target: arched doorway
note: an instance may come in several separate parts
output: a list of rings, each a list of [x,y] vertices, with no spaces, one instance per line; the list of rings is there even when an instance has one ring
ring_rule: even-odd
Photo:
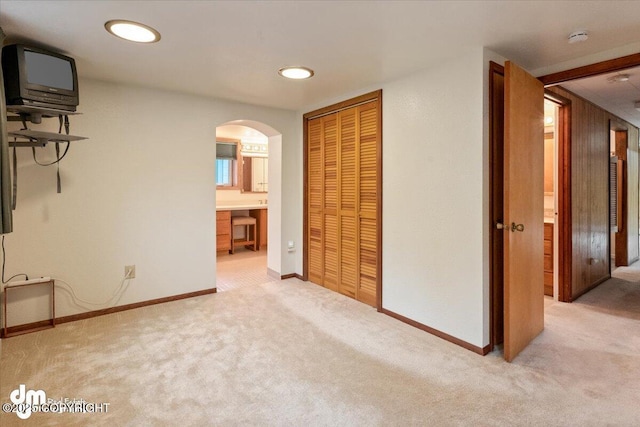
[[[223,123],[216,127],[216,147],[223,145],[230,146],[233,154],[225,153],[216,156],[216,231],[218,246],[216,261],[217,281],[216,285],[219,291],[260,284],[280,278],[281,264],[281,206],[282,134],[272,127],[261,122],[241,119]],[[256,218],[256,229],[231,226],[230,219],[237,216],[247,216]],[[246,247],[240,243],[230,255],[230,247],[236,242],[249,238],[256,241],[255,252],[253,244]]]

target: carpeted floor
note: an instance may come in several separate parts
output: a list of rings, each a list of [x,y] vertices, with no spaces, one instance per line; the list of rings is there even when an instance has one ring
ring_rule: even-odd
[[[498,351],[483,357],[381,314],[367,306],[315,285],[290,279],[60,325],[54,329],[2,340],[0,362],[0,402],[9,402],[9,393],[22,383],[29,389],[43,389],[51,399],[76,398],[95,403],[109,402],[107,414],[33,414],[24,422],[12,414],[0,414],[1,426],[92,425],[128,426],[369,425],[475,425],[635,426],[640,424],[640,284],[613,279],[571,305],[546,300],[546,330],[511,364],[504,363]]]

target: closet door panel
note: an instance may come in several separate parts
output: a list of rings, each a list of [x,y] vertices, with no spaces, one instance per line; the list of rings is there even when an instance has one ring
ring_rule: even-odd
[[[338,113],[323,117],[323,152],[324,156],[323,160],[324,176],[324,204],[323,208],[324,222],[323,226],[324,236],[324,280],[322,284],[328,288],[337,291],[339,280],[339,265],[338,260],[340,259],[339,244],[339,225],[337,211],[339,193],[338,190]]]
[[[322,119],[316,119],[308,121],[308,150],[307,157],[308,161],[307,165],[308,171],[308,196],[307,200],[308,222],[308,268],[309,280],[318,284],[323,284],[323,258],[324,253],[323,244],[323,224],[324,220],[322,211],[323,207],[323,178],[324,172],[323,168],[322,137]]]
[[[338,226],[337,217],[334,215],[325,215],[324,230],[324,281],[322,285],[327,288],[338,291],[338,262],[339,258],[338,251]]]
[[[357,195],[358,187],[357,178],[358,174],[357,155],[357,107],[341,111],[340,116],[339,161],[340,171],[339,175],[340,189],[340,242],[341,250],[340,267],[341,271],[339,292],[354,298],[356,297],[357,279],[358,270],[357,265],[357,240],[358,236],[357,229]]]
[[[356,124],[356,108],[341,112],[340,123],[340,197],[341,195],[340,205],[341,213],[349,214],[353,215],[357,208],[357,191],[358,187],[357,182],[358,173],[357,169]]]
[[[377,263],[377,227],[375,218],[360,218],[359,237],[360,242],[359,249],[359,285],[357,291],[357,299],[362,302],[375,306],[376,305],[377,273],[378,268]]]
[[[360,167],[359,173],[360,193],[359,198],[360,212],[374,214],[377,212],[378,155],[377,151],[378,141],[378,133],[376,103],[372,103],[360,107],[359,151]]]
[[[341,251],[341,257],[340,261],[341,271],[341,277],[339,292],[350,297],[355,298],[358,281],[358,267],[357,222],[354,216],[343,216],[341,218],[341,228],[342,232],[340,237]]]
[[[377,103],[371,103],[359,107],[359,142],[358,146],[359,168],[359,250],[359,285],[357,291],[357,299],[371,305],[376,305],[377,274],[378,270],[378,227],[377,220],[378,198],[377,192],[378,184],[378,140],[379,136],[377,107]]]

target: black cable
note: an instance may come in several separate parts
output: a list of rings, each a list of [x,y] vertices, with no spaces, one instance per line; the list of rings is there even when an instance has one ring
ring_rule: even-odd
[[[32,149],[32,154],[34,161],[37,165],[44,166],[50,166],[59,163],[66,155],[70,147],[70,142],[66,141],[67,145],[61,157],[58,157],[55,161],[48,163],[40,163],[37,159],[35,149],[35,147],[31,147]],[[69,122],[67,114],[64,117],[64,122],[62,114],[59,117],[59,128],[58,133],[62,134],[63,125],[68,136],[69,130]],[[26,118],[21,116],[22,119],[23,129],[20,130],[29,130],[26,122]],[[31,138],[29,139],[37,143],[37,139]]]
[[[32,153],[35,163],[41,166],[48,166],[56,164],[60,162],[66,155],[68,151],[70,146],[70,142],[66,141],[67,145],[61,157],[54,161],[49,163],[40,163],[37,159],[35,152],[35,147],[31,147],[32,149]]]
[[[2,235],[2,283],[5,284],[9,282],[13,279],[20,276],[24,276],[25,280],[29,280],[28,275],[24,273],[17,274],[11,277],[5,281],[4,279],[5,271],[5,249],[4,245],[5,235]]]

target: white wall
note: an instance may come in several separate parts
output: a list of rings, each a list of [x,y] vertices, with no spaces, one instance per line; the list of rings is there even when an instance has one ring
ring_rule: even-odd
[[[5,277],[24,272],[33,277],[41,275],[56,277],[70,283],[81,298],[94,301],[106,300],[119,285],[125,264],[136,264],[136,276],[117,305],[125,304],[191,292],[215,287],[215,127],[235,119],[253,120],[268,124],[282,133],[282,151],[297,152],[300,141],[294,137],[296,117],[293,112],[234,103],[169,92],[90,80],[80,80],[81,116],[71,116],[71,133],[90,137],[87,141],[75,143],[61,165],[63,185],[62,194],[55,193],[55,168],[34,166],[30,150],[20,148],[18,170],[18,206],[14,216],[14,232],[6,236],[7,266]],[[9,326],[44,319],[48,313],[30,308],[38,304],[35,298],[27,297],[10,307]],[[301,224],[302,205],[291,204],[282,210],[282,240],[300,240],[302,233],[295,225]],[[81,307],[72,303],[66,291],[57,290],[57,317],[106,307],[98,306]],[[302,183],[298,165],[283,163],[283,176],[289,177],[287,186],[294,193],[302,193]],[[282,274],[295,272],[297,261],[290,257],[283,260],[279,269]],[[46,127],[57,131],[57,119],[48,119]],[[45,129],[43,125],[32,125],[32,129]]]
[[[268,202],[269,206],[268,215],[268,241],[276,236],[283,236],[283,222],[276,219],[282,218],[282,211],[293,208],[298,216],[302,217],[302,204],[291,206],[283,207],[282,202],[283,195],[282,194],[282,135],[277,135],[269,137],[269,159],[268,180],[270,189]],[[275,272],[283,274],[280,269],[282,265],[282,259],[288,255],[286,242],[282,238],[277,246],[269,242],[267,253],[267,268]],[[296,255],[301,259],[301,253],[297,254],[293,253],[288,257],[291,265],[286,273],[292,273],[296,271],[294,262],[291,262]],[[297,229],[297,235],[302,236],[302,229]],[[286,235],[292,236],[290,232]],[[289,218],[293,218],[290,214]]]
[[[383,307],[394,312],[480,347],[484,346],[484,255],[484,172],[485,150],[483,138],[483,50],[479,48],[463,56],[412,76],[383,86]]]

